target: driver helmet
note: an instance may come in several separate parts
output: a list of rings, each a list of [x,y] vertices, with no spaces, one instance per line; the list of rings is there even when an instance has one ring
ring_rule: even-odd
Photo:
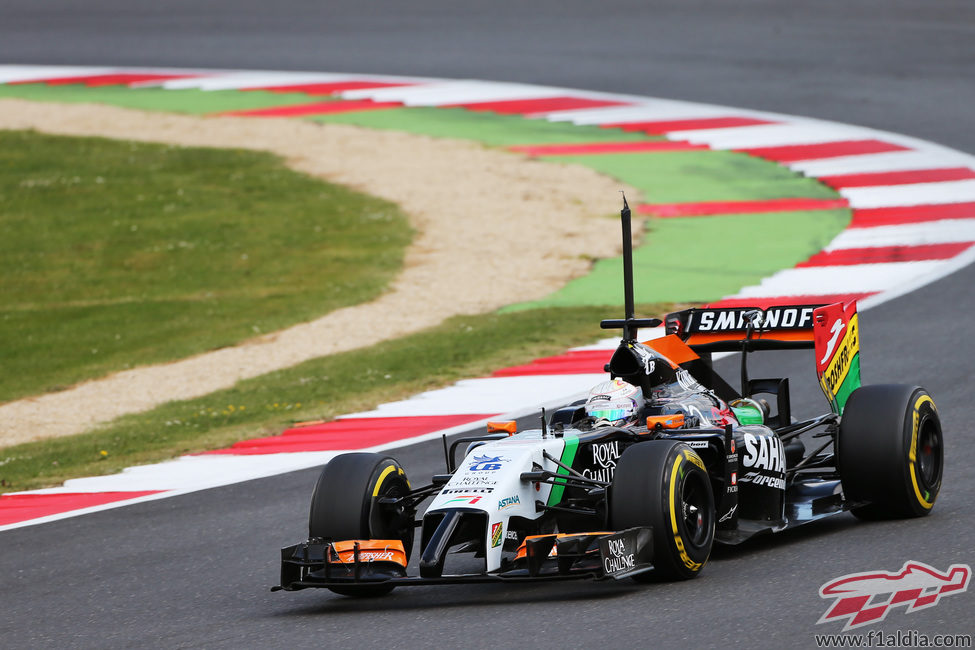
[[[638,421],[642,413],[645,403],[641,388],[619,379],[615,379],[597,385],[591,389],[585,405],[586,415],[593,419],[593,427],[608,426],[627,426]]]

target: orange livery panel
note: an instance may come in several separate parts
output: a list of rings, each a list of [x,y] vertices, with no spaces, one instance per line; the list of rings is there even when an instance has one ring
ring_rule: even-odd
[[[368,562],[392,562],[400,565],[405,568],[408,562],[403,544],[400,540],[347,540],[332,543],[331,547],[334,553],[329,556],[328,561],[332,564],[354,564],[358,552],[358,561],[363,563]]]

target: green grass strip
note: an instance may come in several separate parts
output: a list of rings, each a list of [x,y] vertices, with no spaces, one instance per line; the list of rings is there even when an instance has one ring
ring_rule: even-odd
[[[649,203],[669,203],[810,197],[815,198],[835,198],[839,194],[812,178],[805,177],[784,167],[746,154],[729,151],[687,151],[683,152],[608,154],[545,157],[544,160],[583,165],[640,189]]]
[[[326,123],[342,123],[377,129],[397,130],[436,137],[466,139],[497,147],[531,144],[578,143],[620,141],[645,141],[662,139],[638,133],[627,133],[617,129],[607,129],[596,126],[576,126],[569,122],[551,122],[540,119],[529,119],[515,115],[503,115],[486,112],[474,112],[459,108],[411,107],[316,116],[311,120]]]
[[[0,402],[47,391],[130,366],[167,361],[234,344],[258,334],[274,331],[380,295],[399,268],[412,234],[406,219],[395,205],[288,170],[274,155],[247,151],[175,147],[93,138],[72,138],[0,130],[0,299]]]
[[[634,289],[636,300],[642,302],[709,302],[737,292],[741,287],[759,283],[764,278],[779,270],[792,267],[822,249],[850,220],[849,209],[753,214],[651,220],[642,245],[634,250]],[[597,260],[590,274],[572,281],[562,289],[538,301],[511,306],[507,310],[566,305],[606,305],[623,304],[622,259]]]
[[[71,477],[110,474],[133,464],[156,462],[184,454],[226,447],[236,441],[280,432],[283,422],[331,418],[339,414],[371,409],[378,404],[408,397],[420,391],[448,385],[461,378],[488,374],[498,368],[523,363],[537,357],[564,352],[567,346],[585,344],[606,334],[597,327],[600,319],[619,316],[619,308],[579,307],[523,311],[519,313],[453,317],[437,327],[362,349],[311,360],[300,365],[241,382],[233,388],[193,400],[169,403],[145,413],[125,416],[101,428],[84,434],[9,447],[0,451],[0,492],[26,490],[57,484]],[[640,314],[657,315],[664,313],[668,305],[640,305]]]
[[[300,104],[334,99],[329,97],[314,97],[301,93],[275,93],[263,91],[204,91],[196,89],[130,88],[123,86],[90,87],[80,84],[51,86],[40,84],[0,85],[0,98],[15,98],[34,101],[69,103],[99,103],[133,109],[190,114],[205,114]]]

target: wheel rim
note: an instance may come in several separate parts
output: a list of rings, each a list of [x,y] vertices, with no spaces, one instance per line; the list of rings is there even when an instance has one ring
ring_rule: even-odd
[[[399,539],[403,542],[406,549],[411,548],[413,535],[412,515],[408,517],[410,523],[395,527],[395,519],[400,517],[407,518],[405,513],[395,511],[391,509],[387,510],[374,505],[371,516],[372,521],[370,527],[374,531],[390,538]],[[377,497],[398,497],[406,495],[409,491],[408,487],[403,481],[396,478],[392,478],[384,482]],[[393,518],[387,519],[380,514],[385,511]]]
[[[710,533],[711,521],[711,514],[709,494],[706,486],[702,485],[699,478],[693,475],[685,481],[681,491],[681,502],[682,522],[686,540],[691,545],[697,548],[705,546]]]
[[[918,442],[917,459],[919,470],[919,478],[926,488],[932,488],[937,482],[940,472],[941,450],[941,441],[936,428],[929,420],[922,424],[922,432]]]

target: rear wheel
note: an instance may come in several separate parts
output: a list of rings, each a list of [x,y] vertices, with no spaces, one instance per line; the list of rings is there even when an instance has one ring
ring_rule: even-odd
[[[313,492],[309,518],[309,537],[328,538],[337,541],[355,539],[397,539],[402,541],[408,559],[410,557],[414,534],[413,523],[415,512],[398,510],[378,504],[378,498],[402,496],[411,490],[403,468],[393,458],[373,453],[351,453],[336,456],[324,467]],[[393,585],[331,587],[335,593],[353,596],[379,596],[393,590]]]
[[[673,580],[694,578],[707,562],[713,544],[715,528],[714,500],[708,476],[700,457],[688,445],[672,440],[656,440],[635,444],[626,449],[617,463],[610,493],[610,523],[617,530],[640,526],[653,526],[653,563],[656,575]],[[633,579],[642,582],[652,579],[650,574],[639,574]]]
[[[868,519],[926,516],[931,510],[940,490],[943,471],[943,439],[940,419],[934,401],[923,388],[905,385],[870,385],[859,388],[850,395],[841,420],[838,443],[838,467],[847,500],[870,502],[852,510],[854,515]]]

